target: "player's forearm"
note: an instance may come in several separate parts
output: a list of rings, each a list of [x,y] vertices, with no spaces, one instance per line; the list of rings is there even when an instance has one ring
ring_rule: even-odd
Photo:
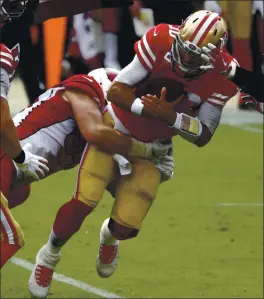
[[[88,134],[84,134],[84,138],[89,142],[97,146],[102,150],[113,154],[118,153],[122,155],[129,156],[133,156],[145,158],[150,155],[149,148],[145,143],[136,140],[124,135],[108,126],[102,124],[96,126],[93,131]]]
[[[13,159],[19,156],[19,155],[22,151],[22,150],[13,121],[11,117],[7,101],[5,99],[1,98],[0,99],[0,110],[1,116],[0,114],[1,126],[0,134],[1,142],[1,148]]]
[[[264,102],[264,75],[251,72],[239,67],[236,67],[236,70],[233,78],[230,79],[237,85],[237,86],[260,102]]]
[[[122,70],[115,79],[108,92],[107,99],[119,107],[123,109],[131,112],[137,115],[152,116],[148,113],[147,109],[143,109],[144,105],[142,104],[141,99],[137,97],[133,90],[133,86],[144,80],[149,74],[148,72],[141,63],[136,54],[133,61]]]
[[[115,81],[111,86],[108,92],[107,96],[107,100],[113,103],[117,106],[125,110],[130,111],[131,111],[131,107],[136,98],[136,96],[131,87],[127,84]]]
[[[168,125],[173,128],[174,128],[174,131],[175,135],[179,135],[180,136],[187,141],[196,145],[199,147],[202,147],[206,145],[211,139],[213,135],[214,131],[215,130],[210,130],[210,128],[198,118],[195,118],[185,114],[175,112],[170,115],[168,119]]]

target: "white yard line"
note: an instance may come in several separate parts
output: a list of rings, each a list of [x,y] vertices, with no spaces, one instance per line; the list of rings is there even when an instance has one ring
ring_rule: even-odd
[[[90,293],[99,296],[103,298],[125,298],[109,292],[105,290],[97,288],[82,281],[71,278],[61,274],[54,273],[53,278],[55,280],[70,285],[74,287],[82,290],[88,293]],[[14,257],[9,261],[12,261],[10,262],[30,271],[32,271],[34,267],[34,264],[23,259]]]
[[[249,207],[259,207],[259,206],[263,207],[263,203],[220,203],[222,204],[218,204],[218,206],[233,207],[234,205],[234,207],[238,206]]]

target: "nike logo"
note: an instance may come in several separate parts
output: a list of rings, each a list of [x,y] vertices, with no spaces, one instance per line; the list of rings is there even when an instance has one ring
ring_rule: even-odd
[[[225,66],[227,66],[227,64],[225,60],[223,60],[224,67]]]
[[[154,32],[154,36],[157,36],[158,34],[156,31],[157,28],[155,28]]]

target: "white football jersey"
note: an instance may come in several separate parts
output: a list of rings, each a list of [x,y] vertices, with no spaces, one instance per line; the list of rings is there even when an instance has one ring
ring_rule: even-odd
[[[22,147],[29,142],[32,145],[31,152],[48,160],[48,166],[50,170],[48,176],[60,171],[72,168],[79,164],[86,142],[80,133],[76,122],[75,122],[71,106],[61,95],[61,91],[68,87],[74,87],[86,92],[97,102],[101,111],[104,109],[105,105],[103,93],[100,86],[93,78],[86,75],[78,75],[70,78],[59,85],[48,90],[43,94],[30,106],[24,109],[13,118]],[[30,183],[29,178],[26,182],[22,174],[18,171],[17,178],[13,184],[17,185]]]

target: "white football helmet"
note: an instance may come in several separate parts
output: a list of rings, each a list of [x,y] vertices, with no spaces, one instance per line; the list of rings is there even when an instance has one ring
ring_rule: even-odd
[[[201,10],[194,13],[187,18],[179,28],[172,46],[171,53],[171,63],[173,71],[177,72],[175,66],[178,65],[180,69],[185,75],[190,77],[200,75],[203,71],[199,68],[206,63],[201,57],[202,48],[210,43],[222,49],[226,44],[228,35],[227,30],[228,29],[226,23],[222,17],[217,13],[205,10]]]

